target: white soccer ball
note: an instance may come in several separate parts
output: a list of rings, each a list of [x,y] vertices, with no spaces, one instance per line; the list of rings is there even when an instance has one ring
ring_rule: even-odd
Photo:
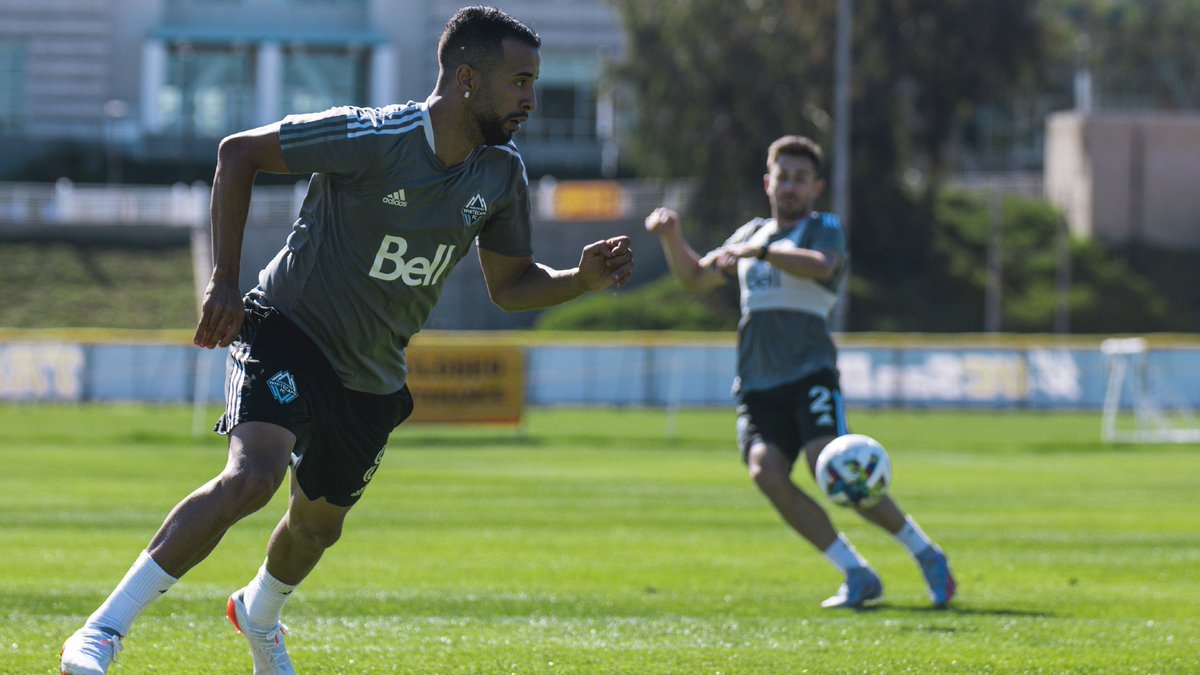
[[[846,434],[838,437],[825,446],[818,458],[815,471],[816,480],[822,492],[834,503],[845,506],[870,507],[879,502],[885,494],[891,482],[891,468],[888,454],[881,444],[869,436],[858,434]]]

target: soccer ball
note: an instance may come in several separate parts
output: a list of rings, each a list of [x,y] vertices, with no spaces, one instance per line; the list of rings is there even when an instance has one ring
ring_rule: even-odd
[[[816,480],[822,492],[834,503],[844,506],[870,507],[879,502],[885,494],[891,481],[890,461],[886,450],[874,438],[859,434],[846,434],[838,437],[825,446],[818,458],[815,470]]]

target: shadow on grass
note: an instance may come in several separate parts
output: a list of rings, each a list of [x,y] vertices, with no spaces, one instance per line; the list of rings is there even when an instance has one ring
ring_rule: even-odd
[[[466,448],[480,448],[509,447],[534,448],[547,445],[546,439],[516,431],[474,435],[467,433],[460,435],[430,434],[424,430],[407,430],[402,427],[393,433],[388,442],[389,448],[405,448],[412,449],[424,447]]]
[[[868,613],[884,611],[916,615],[926,615],[932,618],[941,617],[949,618],[959,616],[1039,618],[1050,618],[1056,615],[1051,612],[1012,608],[967,607],[955,604],[943,608],[939,608],[928,605],[896,605],[885,602],[868,607],[851,610],[857,613]]]

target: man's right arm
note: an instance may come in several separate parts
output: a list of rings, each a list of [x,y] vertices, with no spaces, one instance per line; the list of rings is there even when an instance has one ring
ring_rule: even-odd
[[[678,214],[668,208],[660,207],[646,217],[645,226],[648,231],[658,236],[671,271],[687,288],[694,290],[705,290],[721,285],[724,281],[723,275],[713,267],[701,264],[701,258],[686,240],[680,227]]]
[[[212,226],[213,273],[201,302],[200,316],[193,342],[202,348],[227,347],[239,332],[242,319],[242,297],[238,286],[242,243],[255,175],[260,171],[271,173],[289,173],[280,148],[278,123],[230,135],[222,140],[219,146],[210,207]]]

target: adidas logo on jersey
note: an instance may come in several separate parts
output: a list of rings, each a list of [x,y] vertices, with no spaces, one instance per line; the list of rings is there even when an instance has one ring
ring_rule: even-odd
[[[404,189],[399,189],[383,197],[382,202],[389,205],[401,207],[406,207],[407,205],[406,197]]]

